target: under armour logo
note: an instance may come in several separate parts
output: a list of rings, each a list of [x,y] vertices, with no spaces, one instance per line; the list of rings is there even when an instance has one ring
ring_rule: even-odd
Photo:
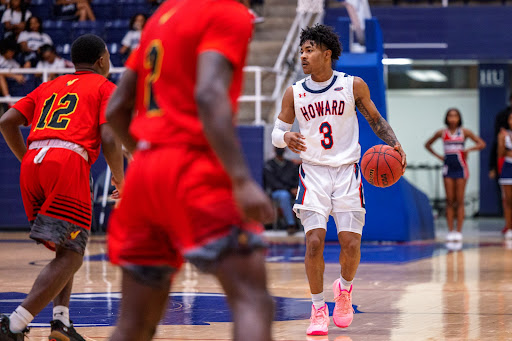
[[[306,97],[306,93],[302,93],[304,94],[299,94],[299,98]]]

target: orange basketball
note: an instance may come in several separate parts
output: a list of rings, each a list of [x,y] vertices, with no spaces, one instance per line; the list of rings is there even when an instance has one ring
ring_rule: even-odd
[[[392,185],[397,182],[402,175],[402,170],[401,155],[390,146],[381,144],[372,147],[366,151],[361,160],[361,170],[364,177],[370,184],[379,187],[387,187]]]

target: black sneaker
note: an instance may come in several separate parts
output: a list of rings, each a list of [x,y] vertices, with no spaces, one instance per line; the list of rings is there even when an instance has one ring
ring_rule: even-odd
[[[4,315],[0,315],[1,316],[0,325],[0,341],[21,341],[25,340],[25,334],[29,332],[29,328],[25,328],[22,332],[18,333],[12,333],[10,330],[10,321],[8,316]]]
[[[86,341],[83,337],[77,333],[73,326],[72,321],[70,327],[68,327],[59,320],[50,321],[51,327],[51,333],[47,340],[52,341]]]

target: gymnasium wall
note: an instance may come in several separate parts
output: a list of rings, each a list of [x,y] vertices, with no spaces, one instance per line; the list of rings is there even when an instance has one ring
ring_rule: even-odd
[[[459,109],[463,116],[464,126],[477,134],[479,133],[479,95],[477,89],[457,90],[448,89],[438,90],[412,89],[410,90],[387,90],[388,119],[404,148],[410,165],[426,164],[430,165],[443,164],[439,160],[430,154],[424,147],[424,143],[438,130],[444,127],[444,119],[447,108],[454,107]],[[414,184],[430,198],[439,197],[444,198],[445,194],[442,179],[441,170],[417,170],[409,169],[405,174],[405,178]],[[474,198],[478,200],[478,195],[480,188],[479,180],[480,168],[480,152],[471,152],[468,160],[470,176],[466,190],[466,199]],[[436,151],[443,155],[443,146],[441,140],[437,140],[433,146]],[[474,209],[478,210],[478,202],[469,207],[468,215],[474,213]],[[473,142],[468,140],[466,146],[471,146]]]
[[[378,19],[382,28],[384,39],[384,53],[391,58],[436,59],[482,59],[493,60],[501,58],[507,60],[512,56],[512,44],[510,44],[510,23],[512,19],[512,6],[451,6],[447,7],[427,6],[374,6],[371,10],[373,16]],[[332,8],[327,11],[325,21],[330,23],[335,22],[338,17],[348,17],[345,8]]]

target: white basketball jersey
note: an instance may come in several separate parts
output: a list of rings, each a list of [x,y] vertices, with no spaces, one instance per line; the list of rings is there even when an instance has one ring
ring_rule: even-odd
[[[305,136],[306,151],[299,154],[304,162],[316,165],[324,165],[335,167],[348,164],[356,163],[360,160],[359,128],[353,93],[353,83],[354,77],[341,72],[334,71],[332,81],[321,90],[312,90],[313,82],[310,76],[292,85],[294,100],[295,116],[298,121],[301,134]]]

